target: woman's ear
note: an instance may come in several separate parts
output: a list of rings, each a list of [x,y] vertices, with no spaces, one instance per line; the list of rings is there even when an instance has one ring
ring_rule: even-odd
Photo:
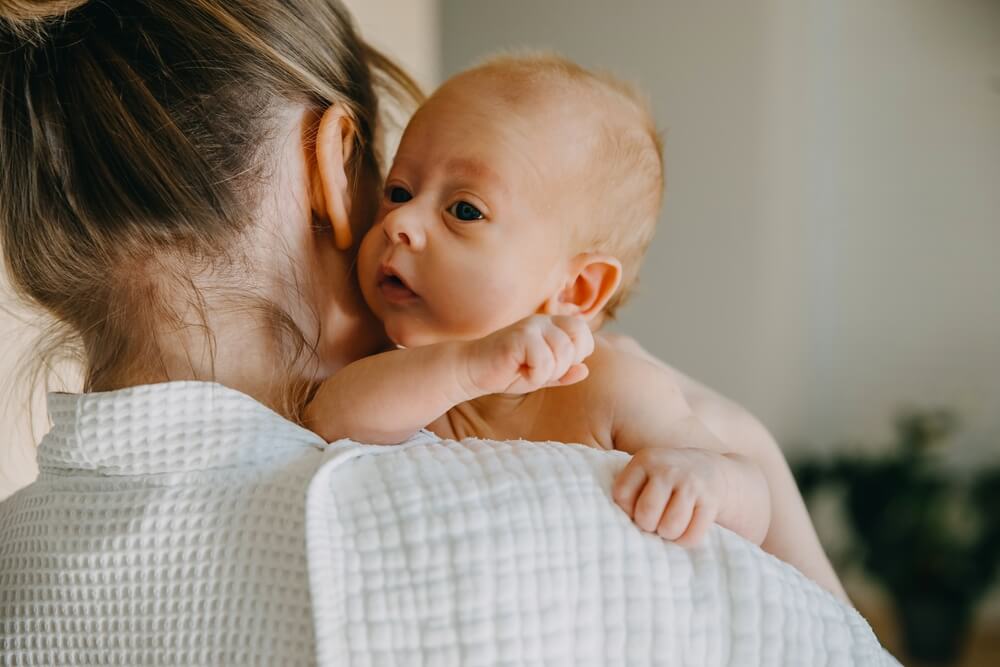
[[[552,315],[574,315],[590,320],[598,315],[619,287],[622,277],[621,263],[615,257],[595,254],[583,254],[573,259],[573,270],[569,279],[558,293],[554,295],[543,305],[541,312]]]
[[[320,184],[321,201],[317,202],[320,215],[328,220],[332,229],[336,247],[341,250],[349,249],[353,242],[350,224],[351,196],[350,185],[346,169],[351,157],[355,139],[355,125],[345,107],[339,104],[333,104],[322,113],[317,132],[315,147],[317,168]]]

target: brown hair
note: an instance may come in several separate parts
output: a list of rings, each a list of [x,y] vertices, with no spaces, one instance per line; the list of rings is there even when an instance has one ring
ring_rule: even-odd
[[[581,144],[589,146],[589,159],[584,167],[595,198],[588,225],[581,225],[576,241],[581,250],[605,253],[616,257],[623,265],[622,283],[604,308],[604,315],[614,318],[617,310],[627,299],[637,281],[642,259],[654,235],[664,192],[663,140],[656,127],[647,98],[634,86],[607,72],[587,69],[559,55],[547,52],[523,51],[491,56],[464,74],[496,76],[505,84],[498,90],[516,104],[526,92],[549,95],[554,91],[568,93],[575,101],[582,97],[602,109],[598,131],[589,137],[581,137]]]
[[[336,101],[346,106],[358,131],[350,169],[379,176],[378,92],[387,92],[402,100],[419,100],[419,89],[402,71],[358,36],[347,11],[335,0],[0,0],[0,241],[12,287],[54,320],[46,341],[47,354],[71,344],[84,364],[85,391],[106,390],[138,376],[157,360],[156,326],[191,324],[164,304],[163,286],[184,286],[205,327],[204,298],[189,277],[192,270],[241,271],[243,258],[233,256],[234,241],[247,231],[262,193],[272,121],[283,103],[302,103],[320,111]],[[287,315],[268,303],[257,303],[288,355],[289,374],[313,349]],[[278,408],[292,416],[301,394]]]

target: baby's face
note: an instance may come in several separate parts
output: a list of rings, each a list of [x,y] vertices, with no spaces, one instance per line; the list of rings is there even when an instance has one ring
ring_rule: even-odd
[[[480,337],[537,312],[549,297],[558,293],[567,275],[571,252],[569,231],[581,199],[572,185],[558,185],[568,174],[566,163],[574,149],[567,145],[567,132],[554,113],[520,114],[498,105],[488,89],[474,82],[447,85],[420,109],[406,130],[387,180],[376,222],[361,244],[358,273],[363,295],[396,344],[412,347],[448,340]]]

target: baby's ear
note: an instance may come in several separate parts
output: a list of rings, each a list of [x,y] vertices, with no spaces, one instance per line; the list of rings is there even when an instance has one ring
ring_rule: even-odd
[[[323,219],[327,220],[331,226],[336,247],[342,250],[349,248],[353,242],[350,225],[351,193],[347,171],[355,139],[355,126],[351,117],[343,105],[333,104],[324,111],[319,122],[315,143],[318,188],[314,187],[314,207]]]
[[[611,256],[587,253],[579,255],[572,260],[572,270],[570,278],[559,292],[551,297],[543,306],[542,311],[551,315],[575,315],[590,320],[597,316],[617,290],[621,282],[622,274],[621,262]]]

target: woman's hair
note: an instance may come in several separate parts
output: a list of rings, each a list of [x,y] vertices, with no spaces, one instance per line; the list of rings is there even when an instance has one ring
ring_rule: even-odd
[[[357,176],[379,174],[378,94],[385,91],[401,101],[418,101],[420,94],[412,80],[357,35],[347,11],[335,0],[0,0],[0,237],[9,278],[18,294],[42,308],[55,322],[45,335],[48,353],[73,346],[84,363],[85,391],[115,388],[158,362],[157,327],[190,324],[190,314],[174,312],[163,297],[163,289],[187,288],[191,303],[206,328],[205,299],[189,277],[196,271],[240,273],[247,258],[233,255],[254,221],[268,167],[276,115],[291,102],[321,110],[335,102],[346,106],[358,131],[350,167]],[[313,349],[285,312],[264,303],[267,320],[289,354],[289,370]]]

